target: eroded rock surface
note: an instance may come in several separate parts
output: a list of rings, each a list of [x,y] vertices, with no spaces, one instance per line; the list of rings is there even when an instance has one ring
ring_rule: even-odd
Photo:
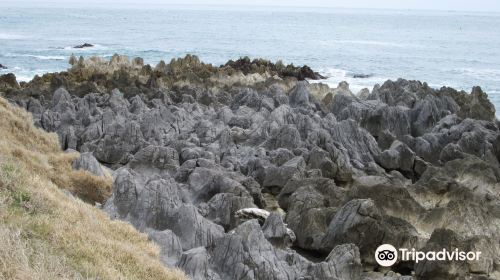
[[[334,89],[305,81],[319,77],[309,69],[261,61],[238,60],[219,67],[204,64],[192,56],[151,67],[136,59],[114,56],[112,60],[72,58],[72,68],[66,72],[49,74],[20,85],[11,74],[0,77],[0,92],[33,114],[33,121],[45,130],[58,133],[62,149],[73,149],[83,153],[74,166],[101,175],[101,165],[111,168],[114,179],[113,195],[103,207],[112,217],[128,221],[160,245],[164,264],[181,268],[194,279],[449,279],[453,278],[500,279],[500,133],[493,106],[479,87],[470,94],[448,88],[433,89],[423,82],[401,80],[390,81],[358,95],[351,93],[347,82]],[[379,268],[373,257],[375,249],[384,242],[398,247],[431,250],[440,248],[483,251],[482,261],[462,263],[399,262],[390,269]]]

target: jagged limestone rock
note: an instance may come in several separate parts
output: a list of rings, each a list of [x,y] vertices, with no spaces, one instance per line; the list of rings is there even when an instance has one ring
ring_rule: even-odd
[[[151,67],[136,59],[114,56],[111,61],[95,58],[72,59],[72,68],[66,72],[46,74],[20,86],[12,76],[1,76],[0,91],[13,102],[31,112],[36,125],[58,135],[62,148],[81,152],[82,156],[74,166],[98,174],[102,165],[111,169],[114,177],[113,194],[104,207],[111,217],[125,220],[146,233],[161,246],[163,262],[183,268],[194,279],[406,279],[401,273],[412,272],[423,280],[431,275],[499,278],[499,250],[495,246],[485,247],[499,239],[500,225],[500,130],[494,118],[494,110],[485,93],[477,87],[469,94],[448,88],[434,89],[424,83],[404,80],[391,81],[355,96],[344,81],[335,89],[307,83],[304,79],[313,77],[310,69],[245,59],[219,67],[205,64],[193,55]],[[485,260],[460,267],[424,264],[399,263],[386,273],[374,263],[373,250],[383,242],[403,247],[429,248],[451,244],[484,250]],[[453,231],[453,241],[442,238],[441,232]],[[292,233],[297,237],[290,248]]]

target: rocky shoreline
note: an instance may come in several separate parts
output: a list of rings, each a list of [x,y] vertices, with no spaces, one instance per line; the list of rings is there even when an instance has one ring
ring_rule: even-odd
[[[166,265],[179,267],[195,279],[500,279],[500,133],[493,106],[479,86],[468,93],[444,87],[438,90],[418,81],[396,80],[353,95],[346,82],[335,88],[306,81],[323,78],[309,68],[257,60],[242,59],[217,67],[203,63],[194,55],[153,66],[145,65],[142,60],[115,55],[109,62],[97,57],[85,59],[72,57],[68,71],[36,77],[28,83],[18,83],[12,74],[0,76],[0,91],[5,98],[31,112],[36,125],[59,136],[61,148],[79,151],[82,155],[75,167],[88,170],[99,176],[107,168],[114,176],[113,195],[101,206],[111,217],[128,221],[162,247],[162,260]],[[399,262],[389,269],[378,266],[374,258],[375,249],[384,242],[399,248],[414,248],[425,251],[457,248],[482,252],[480,261],[446,262]]]

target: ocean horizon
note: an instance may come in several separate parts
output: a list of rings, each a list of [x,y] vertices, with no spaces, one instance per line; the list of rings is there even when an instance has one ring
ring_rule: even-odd
[[[99,56],[109,58],[116,53],[133,57],[142,57],[146,63],[152,64],[191,54],[199,56],[202,61],[217,65],[246,56],[309,66],[328,78],[322,82],[334,87],[341,81],[347,81],[354,93],[364,88],[372,89],[374,85],[400,78],[423,81],[436,88],[448,86],[469,92],[475,86],[481,86],[496,107],[500,109],[500,14],[484,12],[326,8],[219,6],[161,5],[154,8],[123,5],[119,8],[99,7],[95,8],[48,6],[42,8],[16,7],[4,2],[0,23],[0,63],[8,69],[0,69],[0,74],[14,73],[19,81],[27,81],[40,74],[67,70],[70,56]],[[84,43],[93,44],[92,48],[74,49]]]

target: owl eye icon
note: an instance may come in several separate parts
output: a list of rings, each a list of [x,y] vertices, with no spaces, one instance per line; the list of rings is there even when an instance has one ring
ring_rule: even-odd
[[[393,246],[389,244],[384,244],[380,246],[379,246],[375,252],[374,256],[377,263],[382,266],[384,267],[388,267],[394,265],[397,261],[398,257],[398,253],[396,248]]]
[[[395,252],[388,250],[384,250],[379,252],[378,253],[378,259],[384,261],[390,261],[394,260],[395,256]]]

